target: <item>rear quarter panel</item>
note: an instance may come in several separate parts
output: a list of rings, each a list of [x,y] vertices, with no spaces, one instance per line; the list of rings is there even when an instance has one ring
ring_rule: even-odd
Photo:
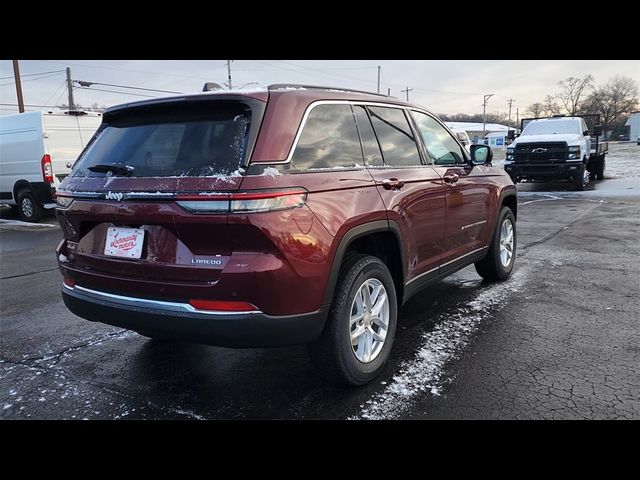
[[[308,191],[307,202],[304,207],[272,213],[243,215],[233,214],[229,216],[229,224],[249,222],[263,231],[277,247],[298,277],[299,291],[284,292],[291,301],[302,302],[309,307],[308,311],[316,309],[322,304],[334,258],[341,239],[350,229],[361,224],[378,220],[387,220],[386,211],[371,176],[365,168],[359,169],[272,175],[247,175],[241,185],[241,190],[296,187],[303,187]],[[286,285],[293,284],[287,280]]]

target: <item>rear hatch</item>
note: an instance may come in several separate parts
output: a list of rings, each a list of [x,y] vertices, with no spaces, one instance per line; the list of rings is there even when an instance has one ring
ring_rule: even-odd
[[[62,183],[58,192],[59,200],[59,219],[70,245],[67,266],[80,272],[99,274],[106,277],[153,282],[201,285],[215,283],[234,249],[232,232],[225,211],[202,214],[192,212],[175,202],[208,195],[213,201],[239,189],[263,113],[265,102],[252,98],[223,97],[214,99],[192,99],[185,97],[171,101],[139,104],[105,113],[103,123],[94,139],[81,155],[69,176]]]

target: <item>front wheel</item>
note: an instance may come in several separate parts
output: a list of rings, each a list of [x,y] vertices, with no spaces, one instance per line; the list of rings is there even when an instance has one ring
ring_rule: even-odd
[[[507,279],[511,274],[514,264],[516,252],[517,237],[516,232],[516,223],[515,216],[509,207],[503,207],[500,212],[495,232],[487,254],[485,258],[475,263],[475,267],[478,274],[487,281],[502,281]]]
[[[580,169],[575,178],[574,183],[576,191],[584,191],[589,180],[589,173],[584,164],[583,164]]]
[[[368,255],[356,255],[348,259],[342,267],[326,326],[320,338],[309,346],[312,360],[323,376],[333,382],[350,385],[361,385],[371,381],[378,375],[389,356],[393,342],[397,321],[397,302],[395,286],[391,275],[387,267],[379,258]]]

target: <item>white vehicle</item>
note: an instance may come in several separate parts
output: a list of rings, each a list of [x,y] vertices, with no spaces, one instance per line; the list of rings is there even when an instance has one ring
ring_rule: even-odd
[[[47,112],[28,112],[14,115],[0,116],[0,202],[17,206],[22,219],[26,221],[35,222],[41,218],[43,209],[50,209],[55,207],[53,195],[60,182],[70,173],[72,165],[98,128],[102,120],[102,114],[94,112],[78,112],[51,111]]]
[[[559,116],[539,119],[523,120],[522,134],[508,146],[505,162],[505,169],[515,183],[522,180],[533,181],[551,181],[566,180],[574,183],[577,190],[583,190],[590,179],[604,180],[605,156],[608,151],[608,142],[598,141],[602,128],[599,124],[599,115],[584,115],[582,116],[567,117]],[[590,120],[593,126],[590,130],[585,120]]]
[[[451,130],[457,137],[460,142],[465,148],[470,154],[470,147],[472,143],[466,131],[462,129],[460,129],[452,128]]]

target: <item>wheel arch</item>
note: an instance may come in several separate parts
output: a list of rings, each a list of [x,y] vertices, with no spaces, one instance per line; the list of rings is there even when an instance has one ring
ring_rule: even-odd
[[[349,252],[366,253],[382,259],[389,269],[393,277],[397,295],[400,305],[402,298],[406,273],[401,230],[395,221],[380,220],[356,226],[347,231],[340,240],[334,256],[323,303],[328,305],[332,302],[343,262]]]
[[[29,181],[22,179],[17,181],[16,181],[13,187],[13,198],[17,205],[18,202],[18,193],[23,190],[29,190],[35,198],[36,194],[33,187]]]

